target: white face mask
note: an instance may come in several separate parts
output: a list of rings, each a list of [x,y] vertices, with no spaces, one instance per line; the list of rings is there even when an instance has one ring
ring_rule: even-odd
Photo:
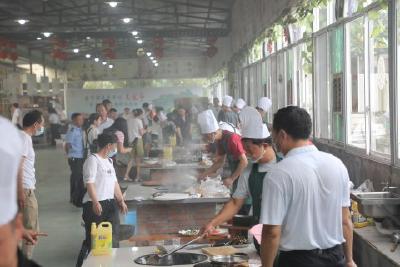
[[[256,159],[254,160],[255,159],[250,160],[254,163],[258,163],[260,159],[261,160],[263,158],[266,152],[266,151],[262,145],[262,152],[260,156]]]
[[[117,148],[115,148],[115,149],[109,152],[108,151],[107,157],[111,158],[115,156],[117,153]]]
[[[284,158],[284,154],[279,150],[277,145],[276,144],[275,142],[273,145],[273,149],[274,148],[278,161],[279,160]]]
[[[36,130],[35,135],[35,136],[39,136],[44,134],[45,130],[44,126],[41,126],[40,128]]]

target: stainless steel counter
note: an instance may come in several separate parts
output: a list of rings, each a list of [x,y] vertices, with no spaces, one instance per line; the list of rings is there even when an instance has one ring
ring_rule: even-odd
[[[152,199],[152,195],[158,191],[154,187],[148,186],[143,186],[139,184],[130,184],[127,189],[125,193],[125,199],[128,206],[148,205],[155,204],[167,204],[172,203],[176,204],[177,203],[182,204],[205,203],[223,203],[227,202],[230,198],[191,198],[182,200],[172,201],[158,201]]]
[[[389,267],[400,266],[400,247],[393,252],[390,251],[393,245],[390,236],[385,236],[378,232],[374,225],[354,230],[354,258],[358,266],[367,267],[377,267],[375,266]]]
[[[155,247],[135,247],[125,248],[113,249],[112,255],[108,256],[95,256],[89,255],[86,261],[84,262],[83,267],[135,267],[139,266],[143,267],[147,265],[140,265],[135,263],[134,260],[139,257],[148,254],[154,253]],[[261,266],[261,261],[255,250],[253,245],[249,245],[247,248],[237,249],[241,252],[246,253],[250,256],[249,266],[253,267],[257,266],[257,267]],[[201,253],[201,250],[181,250],[184,252]],[[181,267],[188,267],[193,265],[178,265]]]

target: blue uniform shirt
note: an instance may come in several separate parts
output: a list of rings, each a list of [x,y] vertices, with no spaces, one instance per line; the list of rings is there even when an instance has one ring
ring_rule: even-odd
[[[70,144],[70,146],[68,154],[68,158],[83,158],[84,152],[83,137],[83,133],[82,129],[77,127],[73,125],[68,131],[65,138],[66,139],[66,143]]]

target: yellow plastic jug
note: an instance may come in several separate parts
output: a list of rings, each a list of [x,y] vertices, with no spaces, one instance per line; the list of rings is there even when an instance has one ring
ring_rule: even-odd
[[[172,147],[175,147],[176,145],[176,135],[172,135],[174,136],[170,136],[170,143]]]
[[[362,228],[371,225],[372,222],[373,224],[373,220],[369,218],[366,218],[359,213],[358,208],[358,204],[357,202],[352,200],[351,203],[352,220],[354,225],[354,228]]]
[[[168,160],[172,160],[173,158],[173,151],[172,146],[164,146],[163,152],[164,156],[164,159]]]
[[[92,223],[91,229],[92,247],[92,255],[96,256],[101,255],[111,255],[112,251],[112,224],[109,222],[101,222],[97,228],[95,223]]]

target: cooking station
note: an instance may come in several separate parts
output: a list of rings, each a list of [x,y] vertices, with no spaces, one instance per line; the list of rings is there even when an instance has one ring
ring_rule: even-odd
[[[149,170],[149,175],[150,181],[155,181],[176,175],[177,172],[182,173],[189,172],[194,175],[196,175],[200,172],[210,167],[202,161],[202,153],[200,149],[201,145],[192,145],[186,148],[180,147],[169,147],[169,149],[160,149],[156,150],[151,154],[156,157],[146,158],[141,165],[141,168]],[[169,160],[165,159],[169,157]]]
[[[136,209],[137,215],[137,224],[136,235],[163,234],[176,234],[179,230],[193,228],[200,228],[211,219],[215,216],[217,209],[217,205],[227,202],[230,198],[205,198],[201,197],[191,198],[187,198],[179,200],[164,201],[156,200],[152,196],[159,191],[154,187],[144,186],[137,184],[130,184],[125,193],[126,202],[130,210]]]
[[[149,246],[147,247],[133,247],[125,248],[113,249],[112,255],[108,256],[93,256],[90,254],[82,266],[86,267],[123,267],[142,266],[146,266],[135,262],[138,258],[147,255],[154,253],[157,247]],[[169,266],[182,266],[180,267],[196,266],[202,267],[213,266],[261,266],[261,261],[255,250],[254,246],[251,244],[244,248],[238,248],[239,253],[244,253],[248,258],[248,262],[244,263],[240,265],[221,265],[211,264],[208,259],[212,258],[204,254],[201,249],[183,249],[180,253],[193,253],[201,255],[205,255],[205,261],[200,262],[196,264],[168,265]]]

